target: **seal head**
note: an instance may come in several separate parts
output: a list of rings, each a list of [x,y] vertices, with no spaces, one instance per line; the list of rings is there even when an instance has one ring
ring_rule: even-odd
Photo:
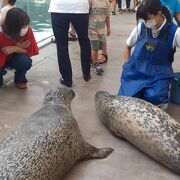
[[[75,94],[73,90],[65,88],[58,88],[56,89],[52,89],[46,94],[43,102],[43,106],[50,105],[64,105],[68,107],[68,109],[72,110],[71,109],[71,102],[72,100],[75,96]]]

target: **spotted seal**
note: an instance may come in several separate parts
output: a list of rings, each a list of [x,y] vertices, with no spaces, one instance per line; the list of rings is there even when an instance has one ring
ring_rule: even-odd
[[[164,111],[160,109],[156,106],[149,103],[143,100],[131,97],[119,96],[110,95],[108,92],[102,91],[98,91],[95,96],[95,101],[97,113],[99,118],[112,133],[117,136],[125,139],[135,146],[140,150],[160,163],[165,166],[179,174],[180,174],[180,124],[176,121]]]
[[[7,179],[14,180],[49,180],[60,179],[78,160],[98,158],[105,158],[114,150],[110,148],[105,148],[99,149],[85,142],[81,135],[76,121],[71,111],[71,102],[75,95],[75,94],[72,90],[59,88],[58,89],[49,91],[46,95],[43,103],[43,107],[34,113],[18,127],[11,132],[0,144],[0,179],[3,180]]]

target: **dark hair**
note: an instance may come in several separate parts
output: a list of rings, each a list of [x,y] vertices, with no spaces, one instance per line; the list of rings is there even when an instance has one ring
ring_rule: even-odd
[[[12,5],[14,5],[16,2],[16,0],[8,0],[8,3]]]
[[[2,26],[3,32],[11,38],[15,40],[18,40],[20,33],[22,27],[28,25],[30,23],[30,19],[27,13],[21,9],[16,7],[11,9],[10,9],[7,13],[4,23]]]
[[[162,5],[160,1],[161,0],[146,0],[142,1],[142,2],[138,8],[136,15],[136,17],[137,23],[139,19],[144,19],[145,21],[148,20],[148,16],[147,18],[148,13],[150,14],[157,15],[160,10],[165,17],[166,17],[167,23],[171,23],[172,21],[171,15],[169,9]]]

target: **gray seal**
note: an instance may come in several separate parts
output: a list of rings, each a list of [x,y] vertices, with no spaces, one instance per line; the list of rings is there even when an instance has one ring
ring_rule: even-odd
[[[77,123],[71,111],[71,102],[75,95],[75,94],[72,90],[59,88],[55,90],[50,90],[46,95],[43,103],[43,107],[34,113],[26,120],[9,134],[0,144],[0,180],[50,180],[59,179],[78,161],[83,159],[104,158],[108,156],[112,152],[113,148],[105,148],[99,149],[85,142],[81,134]]]
[[[111,95],[107,92],[103,91],[98,91],[95,96],[95,101],[97,113],[99,118],[111,132],[115,135],[128,141],[140,150],[158,162],[179,174],[180,174],[180,124],[164,111],[152,104],[140,99],[131,97],[119,96]]]

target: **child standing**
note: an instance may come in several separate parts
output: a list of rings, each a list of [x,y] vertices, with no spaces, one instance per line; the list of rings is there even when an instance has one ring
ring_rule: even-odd
[[[172,63],[174,59],[175,48],[180,46],[180,28],[173,24],[169,10],[161,4],[160,0],[145,0],[139,6],[136,14],[137,20],[142,19],[145,21],[140,23],[139,23],[137,27],[133,30],[127,41],[126,50],[125,48],[124,57],[125,61],[127,61],[123,66],[123,71],[121,77],[121,86],[118,95],[131,96],[143,99],[161,107],[162,109],[166,109],[168,106],[169,99],[168,95],[170,83],[174,75],[172,67]],[[133,54],[131,56],[131,49],[134,45],[135,47]]]
[[[15,7],[15,4],[16,0],[3,0],[3,4],[5,5],[0,11],[0,27],[4,22],[5,18],[8,11],[9,9],[10,11],[10,9]]]
[[[30,57],[39,53],[36,41],[35,40],[31,27],[29,25],[30,20],[29,17],[26,12],[25,12],[21,9],[16,7],[11,9],[7,12],[6,18],[2,26],[2,30],[0,32],[0,86],[4,85],[3,84],[3,76],[5,73],[5,68],[9,67],[15,69],[15,73],[14,82],[19,89],[26,89],[27,85],[26,72],[31,68],[32,64],[32,60]]]
[[[111,10],[110,9],[110,5],[109,0],[92,0],[91,3],[91,7],[89,15],[89,36],[91,44],[91,55],[95,72],[98,75],[102,75],[103,71],[98,62],[98,51],[103,49],[104,50],[108,49],[107,48],[106,43],[106,35],[109,36],[110,34],[110,14]],[[105,29],[105,25],[106,27],[108,29]],[[107,56],[107,54],[104,55]],[[104,32],[107,31],[106,33]]]

